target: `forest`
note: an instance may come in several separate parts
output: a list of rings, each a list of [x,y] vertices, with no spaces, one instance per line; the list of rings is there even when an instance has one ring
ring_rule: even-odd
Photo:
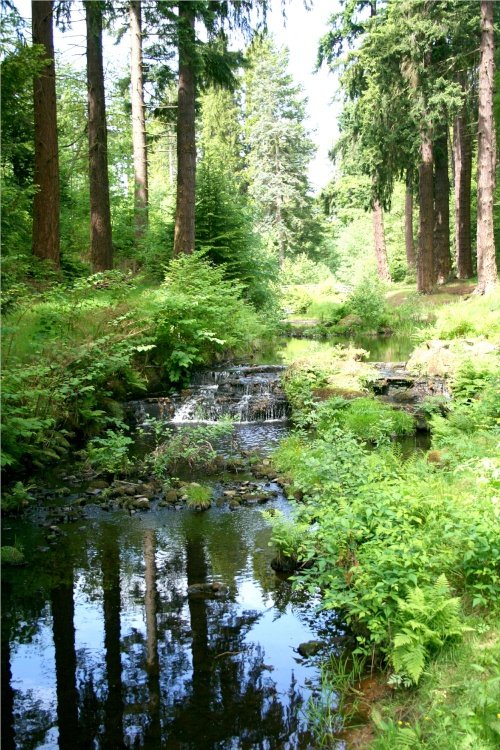
[[[85,748],[355,750],[494,750],[499,742],[500,462],[499,456],[500,234],[500,4],[489,0],[35,0],[0,0],[1,188],[2,746],[8,750]],[[326,19],[314,42],[314,74],[329,82],[320,96],[332,117],[313,129],[309,91],[292,73],[293,53],[281,40],[287,23],[301,23],[305,61],[312,19]],[[324,131],[329,142],[328,177],[322,182],[318,162]]]

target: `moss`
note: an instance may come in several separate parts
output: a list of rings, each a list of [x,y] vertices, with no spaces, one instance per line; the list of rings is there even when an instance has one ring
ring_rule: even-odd
[[[25,557],[23,553],[17,548],[12,546],[2,546],[0,550],[0,557],[2,565],[7,565],[14,566],[23,565],[25,562]]]

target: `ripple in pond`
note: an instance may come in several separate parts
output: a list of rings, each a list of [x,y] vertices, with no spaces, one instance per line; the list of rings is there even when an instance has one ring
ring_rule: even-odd
[[[2,633],[3,743],[4,748],[167,748],[173,750],[273,750],[311,750],[316,746],[305,721],[304,706],[318,677],[316,665],[300,658],[295,649],[301,642],[335,633],[335,622],[317,614],[313,603],[292,593],[289,581],[279,579],[270,568],[269,529],[257,508],[243,508],[233,513],[219,508],[204,514],[168,511],[132,516],[117,512],[65,527],[65,535],[49,553],[38,553],[43,531],[13,524],[11,530],[25,546],[30,564],[21,570],[4,570],[3,629]],[[216,580],[228,588],[222,598],[188,594],[188,586]]]

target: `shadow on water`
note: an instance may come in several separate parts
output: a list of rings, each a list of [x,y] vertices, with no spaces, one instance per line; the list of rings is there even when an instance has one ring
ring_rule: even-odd
[[[131,516],[121,510],[106,514],[93,508],[86,518],[64,527],[64,533],[49,550],[44,550],[46,529],[13,520],[3,532],[23,545],[29,565],[3,571],[2,680],[2,748],[168,748],[174,750],[261,748],[314,749],[303,709],[318,676],[316,664],[301,658],[295,650],[300,642],[337,633],[333,616],[317,615],[314,602],[292,593],[289,581],[280,579],[270,568],[269,529],[258,508],[242,508],[235,512],[217,507],[204,514],[166,510]],[[221,583],[220,595],[188,594],[188,587],[214,581]],[[282,498],[273,503],[283,508]]]

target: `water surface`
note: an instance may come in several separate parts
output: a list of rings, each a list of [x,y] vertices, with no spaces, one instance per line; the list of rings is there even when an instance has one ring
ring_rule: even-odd
[[[203,513],[164,509],[130,516],[124,511],[105,512],[90,508],[85,519],[61,527],[63,534],[47,548],[47,528],[20,521],[4,524],[4,543],[23,544],[29,565],[21,569],[3,569],[2,677],[3,748],[167,748],[187,750],[269,749],[312,750],[315,746],[303,711],[318,675],[316,665],[301,658],[295,649],[303,641],[334,636],[336,623],[315,611],[315,603],[292,594],[290,582],[277,576],[270,567],[269,528],[258,507],[243,507],[233,512],[222,506]],[[188,596],[188,586],[214,580],[228,587],[226,597]],[[273,506],[285,508],[282,497]]]

